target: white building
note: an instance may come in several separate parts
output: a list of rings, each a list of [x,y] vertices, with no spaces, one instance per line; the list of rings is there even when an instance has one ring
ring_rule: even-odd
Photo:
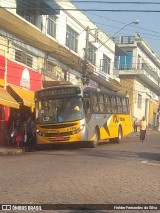
[[[158,101],[158,97],[160,94],[160,90],[159,86],[160,82],[160,59],[149,46],[140,36],[138,33],[134,36],[124,36],[116,38],[115,41],[127,54],[126,56],[120,56],[118,59],[117,68],[119,69],[119,73],[121,80],[121,84],[123,85],[123,89],[127,91],[130,97],[131,107],[132,112],[133,116],[139,119],[143,116],[146,116],[148,123],[149,128],[155,128],[157,125],[157,117]]]
[[[16,54],[21,54],[22,50],[34,60],[34,65],[37,70],[43,74],[44,80],[57,79],[63,79],[71,81],[74,84],[80,84],[82,75],[84,71],[84,59],[89,62],[86,72],[89,73],[90,85],[98,87],[105,87],[112,90],[116,89],[111,82],[113,78],[119,83],[118,73],[113,68],[115,54],[120,54],[119,49],[115,47],[115,43],[90,20],[82,12],[78,11],[62,10],[66,8],[76,8],[69,0],[64,2],[55,2],[52,0],[47,1],[45,0],[29,0],[25,1],[19,0],[8,0],[4,1],[0,1],[2,7],[0,16],[1,26],[1,33],[0,35],[10,40],[15,49],[15,54],[12,50],[12,58],[14,53],[16,61]]]

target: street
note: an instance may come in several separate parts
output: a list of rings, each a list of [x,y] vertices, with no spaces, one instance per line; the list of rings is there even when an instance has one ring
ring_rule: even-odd
[[[139,133],[133,133],[122,140],[121,144],[107,143],[99,145],[96,149],[86,148],[64,148],[43,150],[12,156],[0,156],[0,179],[1,180],[0,189],[1,194],[0,199],[0,203],[11,204],[53,204],[58,203],[67,204],[160,204],[160,133],[155,131],[149,133],[144,143],[139,141]],[[77,211],[67,211],[70,212],[79,212]]]

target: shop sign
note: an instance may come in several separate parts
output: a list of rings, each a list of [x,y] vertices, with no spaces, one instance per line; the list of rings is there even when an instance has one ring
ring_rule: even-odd
[[[28,69],[26,67],[22,72],[21,81],[20,82],[20,86],[23,88],[29,89],[30,91],[30,85],[31,87],[30,82],[30,74]]]
[[[98,83],[90,79],[89,78],[89,82],[88,86],[94,88],[98,88]]]

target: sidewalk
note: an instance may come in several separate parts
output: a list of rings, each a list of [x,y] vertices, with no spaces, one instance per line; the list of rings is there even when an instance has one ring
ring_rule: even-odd
[[[146,135],[149,136],[150,135],[159,134],[160,136],[160,131],[156,130],[147,130],[147,131]],[[140,135],[140,131],[136,132],[133,132],[128,135],[124,136],[125,137],[136,137]]]
[[[22,154],[24,151],[24,149],[18,148],[20,149],[9,147],[0,147],[0,156],[7,155],[15,155]]]
[[[0,148],[0,156],[9,155],[17,155],[21,154],[25,152],[25,150],[21,148],[17,149],[19,148],[8,147],[2,146]],[[160,136],[160,132],[157,130],[148,130],[147,133],[147,135],[159,134]],[[131,137],[135,137],[139,136],[139,132],[134,133],[133,131],[132,133],[126,136],[123,137],[126,138]]]

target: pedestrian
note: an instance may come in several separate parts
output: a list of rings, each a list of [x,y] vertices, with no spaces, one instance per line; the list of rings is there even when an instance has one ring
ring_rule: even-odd
[[[136,118],[133,123],[134,132],[138,132],[137,131],[139,125],[139,122],[137,118]]]
[[[140,140],[142,143],[145,139],[147,126],[147,122],[145,116],[143,116],[140,122]]]
[[[22,135],[21,129],[22,131],[22,121],[21,117],[20,112],[18,112],[14,120],[13,119],[12,130],[12,134],[13,142],[12,140],[14,147],[15,145],[18,149],[20,146],[20,144],[22,140],[21,133]]]
[[[26,151],[33,151],[35,139],[35,123],[33,119],[32,120],[32,116],[31,117],[30,115],[25,123],[25,133],[26,141],[25,145]]]

